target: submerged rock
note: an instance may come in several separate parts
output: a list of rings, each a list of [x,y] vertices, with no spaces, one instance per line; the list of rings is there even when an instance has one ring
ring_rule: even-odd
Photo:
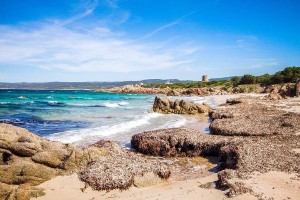
[[[173,101],[169,99],[166,98],[156,97],[153,106],[153,111],[156,112],[168,114],[174,113],[177,114],[197,114],[208,113],[208,112],[211,107],[207,104],[206,103],[200,104],[183,100],[177,100]]]

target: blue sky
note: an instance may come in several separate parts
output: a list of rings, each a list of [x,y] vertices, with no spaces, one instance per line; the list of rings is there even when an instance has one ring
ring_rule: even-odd
[[[207,74],[211,77],[221,77],[237,75],[248,73],[255,75],[277,72],[287,66],[300,66],[300,0],[166,0],[162,1],[138,0],[30,0],[23,1],[15,0],[0,0],[0,82],[36,82],[59,81],[104,81],[137,80],[153,78],[176,78],[186,80],[199,80],[203,74]]]

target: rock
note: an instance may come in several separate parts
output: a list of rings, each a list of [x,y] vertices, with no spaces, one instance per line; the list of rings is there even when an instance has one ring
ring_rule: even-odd
[[[16,184],[18,185],[27,183],[31,185],[37,185],[58,175],[58,171],[52,168],[47,167],[43,165],[39,164],[33,162],[20,160],[18,158],[18,160],[9,165],[1,165],[0,168],[0,182],[8,184]]]
[[[32,197],[37,198],[37,197],[45,195],[44,189],[30,186],[31,185],[25,184],[17,186],[15,185],[11,185],[5,184],[0,182],[0,199],[11,200],[29,200],[31,196]]]
[[[32,158],[32,159],[34,162],[49,166],[50,167],[54,168],[59,167],[59,166],[62,162],[65,156],[67,156],[67,154],[64,156],[60,157],[58,153],[57,155],[57,151],[52,151],[54,152],[42,152],[35,154]]]
[[[172,90],[168,92],[167,95],[168,96],[180,96],[180,93],[176,90]]]
[[[187,101],[181,100],[172,101],[172,100],[166,98],[156,97],[153,106],[153,111],[156,112],[168,114],[172,113],[179,114],[196,114],[207,113],[211,107],[207,104],[203,103],[204,104],[199,104]]]
[[[105,143],[103,140],[94,146],[106,146],[115,152],[109,156],[101,157],[97,160],[89,164],[87,168],[80,171],[79,174],[79,178],[83,181],[90,185],[93,189],[98,190],[106,190],[119,189],[123,190],[128,188],[133,185],[141,186],[144,185],[144,186],[159,183],[166,179],[170,176],[170,171],[166,165],[160,161],[148,159],[144,157],[128,151],[122,149],[114,144],[110,142]],[[155,178],[152,181],[151,178]]]
[[[300,95],[300,81],[299,79],[295,86],[295,96],[299,97]]]
[[[278,93],[270,93],[267,97],[267,99],[274,100],[280,100],[284,98]]]
[[[284,111],[269,108],[262,104],[248,103],[245,100],[245,103],[236,104],[232,105],[228,104],[226,108],[214,110],[210,111],[210,115],[213,119],[213,121],[210,125],[211,134],[217,135],[240,136],[250,136],[285,135],[293,135],[297,134],[300,129],[300,113],[287,113]]]
[[[235,98],[231,99],[227,99],[226,102],[226,103],[231,105],[235,104],[239,104],[243,102],[243,100],[239,98]]]
[[[54,177],[86,166],[93,161],[104,155],[103,152],[105,150],[95,147],[91,147],[83,148],[72,145],[49,141],[49,140],[42,138],[24,129],[7,124],[0,124],[0,184],[2,184],[0,188],[0,199],[12,199],[16,200],[25,199],[29,199],[29,196],[35,192],[30,189],[26,190],[18,185],[22,185],[35,186]]]
[[[206,156],[219,155],[220,148],[225,145],[231,142],[236,140],[235,138],[206,135],[205,134],[189,128],[181,127],[183,128],[176,128],[164,129],[152,131],[145,132],[138,134],[132,135],[131,145],[135,150],[141,153],[154,156],[176,157],[177,156]]]
[[[259,98],[254,100],[248,99],[242,99],[241,103],[235,104],[228,103],[220,108],[211,111],[210,115],[215,118],[211,125],[211,132],[216,135],[203,134],[191,129],[183,128],[166,129],[144,132],[132,136],[131,144],[134,149],[139,152],[147,155],[173,157],[184,156],[218,156],[220,161],[217,186],[224,189],[228,189],[228,196],[233,196],[247,192],[252,192],[241,180],[249,177],[254,172],[265,173],[271,171],[276,171],[300,174],[300,154],[294,149],[299,149],[300,139],[300,114],[278,110],[267,100]]]
[[[8,146],[8,149],[18,155],[22,156],[26,156],[30,157],[34,155],[39,151],[41,150],[40,146],[34,143],[22,142],[17,142]]]
[[[296,85],[288,83],[287,84],[283,84],[279,85],[280,84],[275,85],[271,85],[266,87],[263,92],[265,93],[269,93],[269,95],[265,98],[272,100],[279,100],[284,98],[296,96]]]
[[[156,88],[150,88],[142,87],[142,85],[125,85],[123,86],[110,88],[104,89],[99,89],[96,91],[100,92],[104,92],[121,93],[129,93],[146,94],[166,94],[167,92],[167,90],[166,89]]]
[[[0,199],[7,200],[5,199],[10,200],[12,199],[11,195],[12,197],[12,191],[16,188],[12,185],[5,184],[0,182]]]

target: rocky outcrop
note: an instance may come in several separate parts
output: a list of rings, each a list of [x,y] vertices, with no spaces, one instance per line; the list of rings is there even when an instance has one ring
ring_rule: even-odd
[[[249,175],[252,171],[266,172],[272,170],[276,170],[288,172],[295,172],[300,173],[300,154],[294,153],[293,148],[299,148],[300,135],[288,136],[254,137],[236,137],[213,135],[207,135],[188,128],[173,128],[146,132],[134,135],[131,141],[132,147],[139,152],[147,155],[173,157],[182,156],[219,156],[221,164],[220,167],[238,170],[239,174],[243,176]]]
[[[106,190],[119,189],[124,190],[128,188],[133,185],[139,185],[146,182],[151,182],[147,178],[150,173],[151,175],[151,179],[155,179],[161,182],[166,179],[170,177],[170,170],[166,165],[159,161],[150,159],[145,157],[122,149],[114,143],[109,143],[111,151],[108,152],[115,152],[108,156],[104,157],[100,157],[97,161],[91,163],[87,168],[80,171],[79,174],[79,178],[83,181],[90,185],[93,189],[98,190]],[[98,145],[102,146],[104,144],[101,142],[95,145]],[[149,184],[146,186],[150,186]]]
[[[227,104],[215,110],[210,110],[210,115],[213,119],[211,126],[211,132],[215,135],[209,135],[186,128],[181,128],[165,129],[141,133],[133,136],[131,142],[133,148],[137,151],[148,155],[174,157],[181,156],[209,156],[213,155],[218,156],[220,161],[218,177],[218,186],[228,189],[228,195],[231,196],[252,191],[239,180],[249,177],[254,171],[264,173],[271,171],[277,171],[300,174],[300,156],[299,152],[300,146],[300,117],[299,113],[294,113],[276,109],[274,106],[270,106],[270,101],[261,99],[240,99],[238,100],[230,99]]]
[[[192,129],[183,127],[181,128],[173,128],[150,131],[133,135],[132,137],[131,144],[132,148],[133,148],[139,152],[144,154],[156,156],[174,157],[181,156],[207,156],[218,155],[221,147],[236,141],[236,138],[232,137],[223,137],[211,135],[207,135]]]
[[[170,170],[165,164],[159,161],[152,160],[125,150],[115,143],[110,141],[100,141],[88,147],[84,148],[58,142],[53,142],[38,136],[22,128],[6,124],[0,124],[0,199],[15,200],[27,199],[43,195],[43,189],[34,187],[58,175],[68,174],[72,172],[78,172],[80,179],[88,184],[94,189],[101,190],[124,189],[136,184],[137,185],[148,183],[147,178],[154,177],[158,181],[162,181],[166,179],[170,176]]]
[[[245,103],[233,104],[228,104],[228,106],[215,110],[211,110],[209,114],[213,121],[210,126],[211,134],[217,135],[238,136],[255,136],[278,135],[294,135],[299,133],[300,127],[300,113],[289,113],[285,111],[269,108],[262,104],[258,103],[248,103],[244,99]]]
[[[27,199],[36,193],[33,187],[58,175],[64,174],[77,169],[87,166],[87,164],[103,155],[103,150],[95,147],[81,148],[72,145],[49,141],[39,137],[22,128],[21,128],[6,124],[0,124],[0,181],[1,185],[0,190],[0,199],[19,199],[18,196],[21,192],[23,195],[28,194],[22,198]]]
[[[173,89],[174,90],[170,90],[167,94],[167,96],[180,96],[181,95],[178,91]]]
[[[164,89],[156,88],[147,88],[143,87],[140,85],[127,85],[123,86],[110,88],[105,88],[96,90],[97,92],[101,92],[118,93],[127,93],[144,94],[166,94],[168,91]]]
[[[257,84],[247,85],[240,85],[236,87],[230,86],[203,87],[201,88],[180,88],[172,89],[168,87],[164,88],[148,88],[141,85],[127,85],[118,87],[103,89],[99,89],[95,91],[101,92],[124,93],[150,94],[165,94],[168,96],[199,96],[220,95],[224,95],[244,93],[269,93],[269,96],[267,96],[267,99],[276,100],[282,99],[284,98],[296,96],[296,91],[297,84],[291,83],[287,83],[285,84],[281,84],[265,86],[261,86]],[[297,91],[300,91],[299,88]]]
[[[276,100],[278,100],[289,97],[293,97],[297,95],[296,94],[295,84],[279,84],[277,85],[272,85],[265,87],[263,93],[269,93],[269,96],[268,94],[267,99]]]
[[[207,113],[211,107],[207,104],[206,103],[200,104],[183,100],[177,100],[173,101],[169,99],[166,98],[156,97],[153,106],[153,111],[156,112],[168,114],[174,113],[177,114],[198,114]]]

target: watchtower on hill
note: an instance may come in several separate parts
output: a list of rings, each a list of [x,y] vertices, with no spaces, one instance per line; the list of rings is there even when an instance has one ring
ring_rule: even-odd
[[[202,82],[209,82],[208,75],[203,75],[202,78]]]

